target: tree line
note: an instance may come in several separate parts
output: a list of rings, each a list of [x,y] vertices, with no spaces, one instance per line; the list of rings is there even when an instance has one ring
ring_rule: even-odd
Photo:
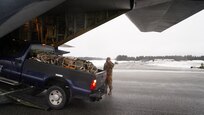
[[[193,55],[180,56],[174,55],[176,56],[144,56],[130,57],[126,55],[118,55],[116,58],[117,61],[137,61],[142,60],[146,61],[158,59],[174,59],[175,61],[190,60],[204,60],[204,56],[191,56]]]
[[[78,57],[79,59],[88,60],[105,60],[105,58],[95,57]]]

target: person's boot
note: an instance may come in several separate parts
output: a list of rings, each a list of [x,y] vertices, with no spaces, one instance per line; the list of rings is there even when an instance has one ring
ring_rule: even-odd
[[[112,90],[110,90],[108,94],[108,95],[112,95]]]

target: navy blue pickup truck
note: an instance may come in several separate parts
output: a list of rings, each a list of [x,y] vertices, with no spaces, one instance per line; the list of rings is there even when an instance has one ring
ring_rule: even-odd
[[[42,91],[46,91],[46,100],[49,106],[53,109],[61,109],[74,98],[78,98],[89,99],[93,101],[100,100],[105,92],[106,88],[105,83],[106,75],[105,71],[98,69],[96,73],[94,74],[83,71],[65,68],[54,64],[43,63],[35,60],[31,59],[30,52],[34,50],[41,50],[46,52],[50,52],[57,53],[58,50],[50,46],[44,45],[34,44],[32,45],[22,45],[18,47],[19,51],[10,51],[12,46],[8,46],[8,50],[1,51],[0,58],[0,81],[12,85],[20,85],[22,84],[36,87],[37,91],[41,92]],[[20,51],[22,53],[16,53]],[[14,50],[16,49],[11,49]]]

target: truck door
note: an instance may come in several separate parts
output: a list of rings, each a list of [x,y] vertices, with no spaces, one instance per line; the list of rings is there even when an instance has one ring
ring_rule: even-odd
[[[1,74],[0,72],[1,78],[1,79],[6,80],[6,79],[11,80],[18,81],[19,74],[19,70],[18,72],[17,70],[14,66],[14,60],[16,59],[9,58],[11,59],[6,58],[8,59],[3,58],[5,59],[0,59],[0,70]]]
[[[1,50],[2,50],[0,60],[0,81],[2,81],[11,84],[13,83],[16,84],[20,81],[21,74],[21,70],[25,53],[26,49],[27,46],[21,42],[14,41],[16,42],[11,42],[6,44]]]

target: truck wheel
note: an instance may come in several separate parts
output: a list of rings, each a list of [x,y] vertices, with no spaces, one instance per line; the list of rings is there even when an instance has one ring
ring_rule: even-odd
[[[67,96],[65,91],[62,87],[58,86],[51,86],[47,91],[46,98],[47,102],[51,109],[62,109],[65,105],[67,101]]]

